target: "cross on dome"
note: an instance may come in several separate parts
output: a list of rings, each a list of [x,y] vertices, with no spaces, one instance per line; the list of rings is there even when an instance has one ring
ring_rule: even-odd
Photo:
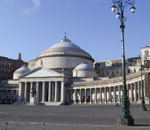
[[[67,39],[67,35],[66,37],[67,33],[65,31],[64,35],[65,33],[64,39]]]

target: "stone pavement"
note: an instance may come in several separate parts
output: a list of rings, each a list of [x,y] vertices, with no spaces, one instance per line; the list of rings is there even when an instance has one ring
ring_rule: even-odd
[[[114,105],[90,105],[62,106],[34,106],[12,105],[0,105],[0,130],[82,130],[86,129],[87,130],[142,130],[150,130],[150,105],[146,106],[148,110],[149,111],[143,112],[145,111],[140,111],[140,105],[131,105],[130,109],[133,117],[135,120],[135,126],[125,127],[117,127],[117,117],[118,119],[121,112],[121,107],[117,107]]]

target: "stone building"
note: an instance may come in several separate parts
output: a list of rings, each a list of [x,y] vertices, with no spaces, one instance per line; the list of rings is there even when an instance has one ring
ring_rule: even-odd
[[[21,53],[18,54],[18,59],[10,59],[6,57],[0,57],[0,103],[11,102],[9,103],[16,101],[17,97],[17,95],[16,90],[18,89],[17,84],[18,83],[14,84],[13,80],[10,84],[10,81],[6,81],[12,79],[13,79],[13,75],[14,71],[15,71],[23,65],[26,64],[28,64],[22,60],[21,57]],[[5,85],[2,85],[3,84]],[[10,90],[12,91],[9,91]]]
[[[116,60],[112,60],[100,61],[96,61],[94,64],[94,66],[98,74],[102,77],[118,77],[122,75],[122,60],[120,59]],[[139,57],[133,57],[135,58],[130,58],[126,59],[126,74],[130,74],[135,73],[140,71],[141,62],[141,58]]]
[[[92,56],[78,46],[73,43],[65,36],[64,39],[61,40],[48,49],[44,51],[34,60],[28,62],[28,67],[26,64],[14,72],[13,80],[8,80],[8,82],[2,82],[0,85],[0,93],[2,88],[8,91],[10,95],[14,94],[13,99],[17,100],[16,104],[29,104],[34,105],[38,104],[49,105],[73,104],[77,104],[108,103],[121,103],[122,87],[121,66],[121,60],[116,60],[100,62],[94,62]],[[138,70],[140,69],[140,57],[126,59],[126,63],[131,70],[134,68],[138,71],[127,73],[127,86],[130,102],[141,103],[141,83],[145,84],[144,85],[144,93],[147,102],[150,96],[150,74],[148,69],[145,69],[142,73]],[[107,72],[105,71],[112,71],[106,75],[100,75]],[[113,69],[119,72],[111,73],[113,72],[111,67],[115,67]],[[100,63],[99,67],[96,63]],[[95,67],[94,69],[93,64]],[[142,63],[145,64],[145,62]]]
[[[97,72],[101,77],[113,77],[120,76],[122,75],[121,68],[122,64],[121,59],[116,59],[118,60],[114,60],[98,61],[94,62],[94,65]],[[149,62],[150,60],[150,47],[148,46],[141,48],[141,56],[137,57],[129,58],[127,58],[125,62],[126,64],[126,74],[132,74],[140,71],[141,63],[141,59],[142,61],[142,66],[143,64],[144,66],[145,62]]]
[[[21,53],[18,54],[18,59],[8,59],[10,58],[0,56],[0,81],[3,80],[13,79],[13,72],[17,69],[21,67],[22,65],[26,64],[21,58]]]

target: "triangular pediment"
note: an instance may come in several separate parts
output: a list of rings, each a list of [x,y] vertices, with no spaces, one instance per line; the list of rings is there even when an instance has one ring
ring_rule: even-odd
[[[52,70],[51,70],[44,68],[40,68],[33,70],[22,77],[23,78],[38,78],[51,77],[64,77],[64,75],[59,73]]]

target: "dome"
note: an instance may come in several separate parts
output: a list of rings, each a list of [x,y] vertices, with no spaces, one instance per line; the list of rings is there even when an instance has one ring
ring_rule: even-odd
[[[86,70],[95,71],[93,67],[90,65],[86,63],[82,63],[78,65],[74,70]]]
[[[65,72],[72,75],[72,70],[78,65],[84,62],[86,62],[91,65],[92,65],[94,61],[90,54],[89,54],[85,51],[75,44],[70,41],[72,40],[67,39],[66,35],[64,38],[65,39],[60,40],[60,41],[49,48],[41,53],[36,60],[35,68],[41,66],[45,68],[52,69],[55,71],[60,72],[62,72],[62,70],[66,70],[69,72]]]
[[[57,43],[50,48],[64,48],[62,47],[70,48],[74,48],[79,49],[81,48],[70,41],[72,40],[70,40],[65,37],[64,39],[60,40],[61,41]]]
[[[16,70],[15,73],[22,73],[20,74],[25,73],[26,73],[30,71],[30,69],[25,65],[23,65],[23,66]]]
[[[13,79],[19,79],[20,76],[30,71],[30,69],[25,65],[23,65],[23,66],[16,70],[13,75]]]
[[[95,69],[89,64],[87,63],[82,63],[78,65],[73,71],[73,77],[96,77],[97,76],[96,73]]]
[[[57,43],[53,45],[53,46],[46,50],[41,53],[38,58],[47,56],[62,55],[67,55],[71,54],[69,55],[83,56],[89,59],[92,59],[93,60],[91,56],[86,52],[80,48],[80,47],[75,44],[70,41],[72,40],[67,39],[65,35],[64,39],[61,40]]]

